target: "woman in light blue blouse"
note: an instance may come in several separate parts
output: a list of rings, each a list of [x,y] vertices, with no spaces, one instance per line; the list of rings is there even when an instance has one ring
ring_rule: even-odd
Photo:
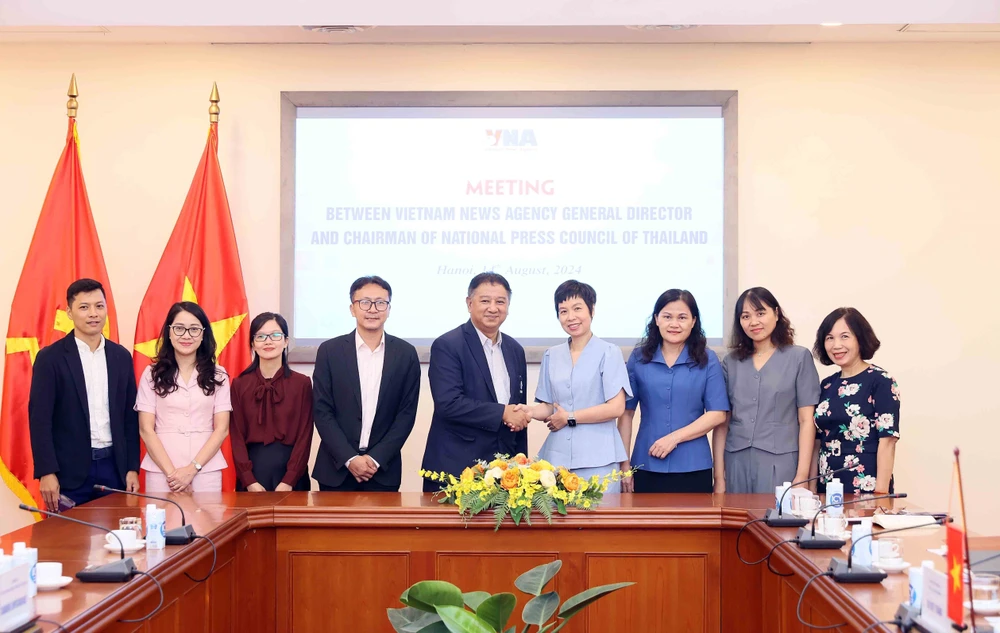
[[[535,405],[530,408],[532,417],[546,422],[550,432],[539,452],[539,457],[557,466],[563,466],[581,477],[602,476],[609,474],[627,460],[625,445],[617,428],[616,419],[624,412],[626,399],[632,395],[625,364],[619,347],[593,336],[591,328],[596,302],[596,293],[590,285],[569,279],[558,287],[555,293],[555,305],[560,324],[569,337],[566,342],[546,350],[542,359]],[[606,492],[620,492],[620,483],[610,484]]]
[[[638,468],[634,477],[622,485],[625,492],[634,486],[634,492],[712,493],[713,489],[713,461],[707,434],[725,421],[730,405],[721,364],[715,352],[708,348],[695,297],[688,290],[671,289],[662,293],[655,303],[645,336],[629,357],[627,367],[634,397],[629,400],[619,421],[621,435],[627,443],[631,438],[633,417],[638,407],[642,413],[631,464]]]

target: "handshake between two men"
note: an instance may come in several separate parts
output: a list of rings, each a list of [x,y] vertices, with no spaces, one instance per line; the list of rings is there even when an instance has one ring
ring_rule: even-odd
[[[502,421],[513,432],[524,430],[533,419],[544,421],[550,431],[554,432],[566,427],[573,415],[558,404],[538,403],[532,405],[517,404],[513,405],[505,405]]]

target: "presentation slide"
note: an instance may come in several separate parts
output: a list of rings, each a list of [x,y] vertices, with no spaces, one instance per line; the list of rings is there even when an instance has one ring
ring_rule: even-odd
[[[657,296],[670,287],[690,290],[697,299],[708,339],[723,338],[723,121],[719,107],[299,108],[295,137],[294,335],[299,345],[312,344],[352,330],[356,325],[349,312],[351,282],[361,275],[378,275],[390,282],[393,292],[387,331],[421,346],[469,319],[465,299],[470,278],[485,270],[503,274],[513,287],[508,318],[502,330],[527,345],[550,345],[566,339],[557,319],[553,296],[558,284],[572,278],[594,286],[598,298],[593,327],[594,335],[629,346],[641,337]]]

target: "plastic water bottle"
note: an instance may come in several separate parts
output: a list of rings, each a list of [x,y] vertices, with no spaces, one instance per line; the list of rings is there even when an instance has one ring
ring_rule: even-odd
[[[839,517],[843,516],[843,498],[844,488],[839,478],[834,478],[827,484],[826,491],[827,496],[826,501],[829,505],[826,510],[827,516],[834,517]]]
[[[911,567],[909,571],[909,585],[910,605],[916,607],[916,613],[922,612],[923,590],[923,577],[925,568],[934,569],[934,562],[930,560],[924,560],[920,567]]]
[[[3,549],[0,549],[0,574],[6,573],[6,572],[11,570],[14,566],[13,557],[5,554]]]
[[[18,542],[13,544],[12,557],[14,566],[25,565],[29,566],[29,574],[28,593],[29,597],[37,595],[37,568],[38,552],[37,548],[28,548],[24,542]]]
[[[872,519],[861,519],[860,523],[852,527],[852,559],[854,564],[861,565],[868,567],[872,566],[872,546],[873,540],[871,537],[873,526]]]
[[[775,509],[781,511],[782,513],[791,512],[791,493],[786,493],[791,487],[791,482],[787,481],[775,488]]]
[[[146,511],[146,521],[147,525],[146,542],[146,548],[151,550],[158,549],[163,549],[165,546],[165,510],[157,508],[156,504],[148,504]]]

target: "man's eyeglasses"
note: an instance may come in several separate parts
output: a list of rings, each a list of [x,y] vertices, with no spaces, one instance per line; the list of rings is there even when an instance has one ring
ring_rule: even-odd
[[[178,324],[170,325],[170,329],[175,336],[180,337],[184,336],[187,332],[193,339],[198,337],[204,332],[204,328],[200,326],[194,326],[188,327]]]
[[[269,339],[276,342],[282,341],[285,337],[284,332],[274,332],[270,333],[260,333],[254,336],[254,342],[264,342]]]
[[[390,302],[386,300],[377,300],[373,301],[369,299],[362,299],[360,300],[354,301],[362,311],[369,311],[372,306],[375,306],[376,311],[380,312],[384,312],[388,309]]]

